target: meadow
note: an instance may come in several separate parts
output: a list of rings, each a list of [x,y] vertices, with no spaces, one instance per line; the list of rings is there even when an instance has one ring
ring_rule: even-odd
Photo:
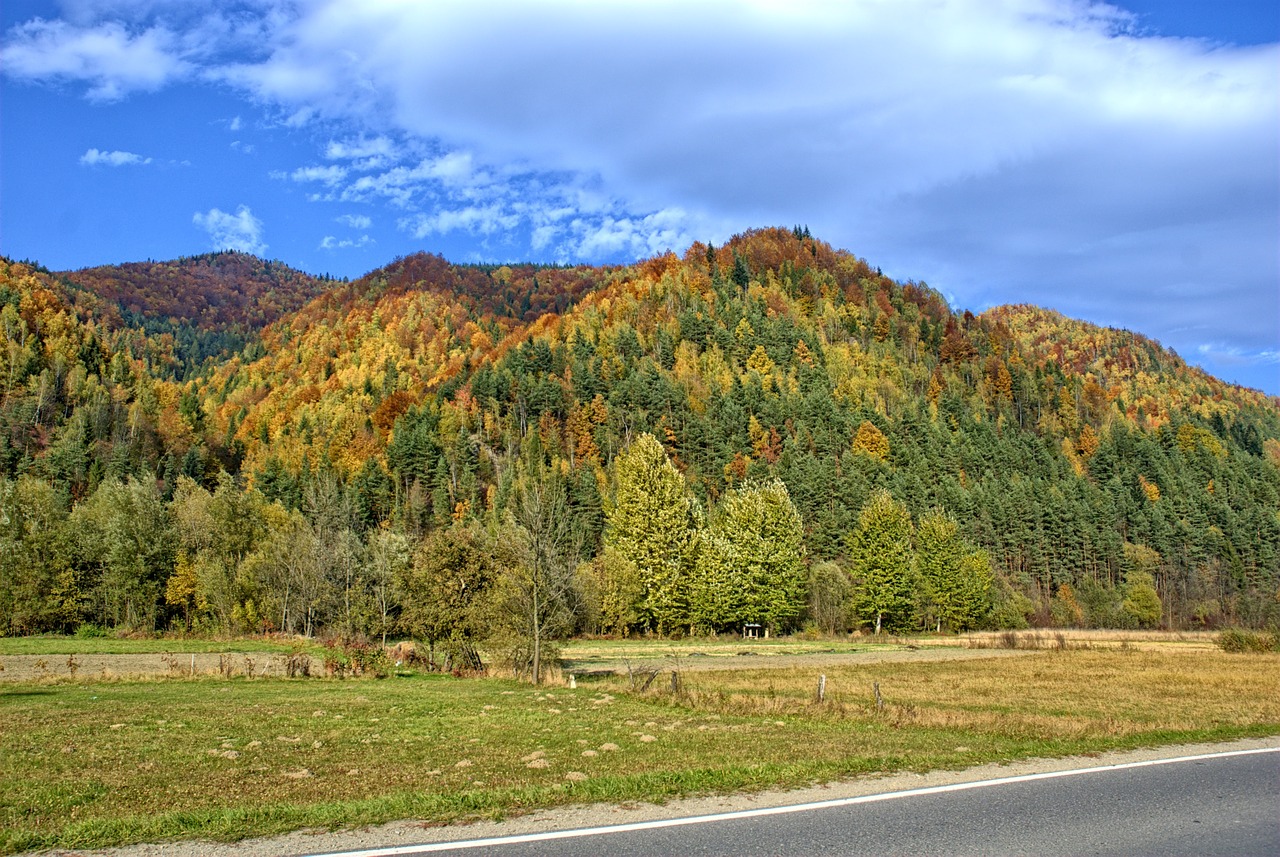
[[[627,675],[594,677],[540,688],[500,678],[457,678],[398,671],[386,679],[169,677],[102,680],[65,678],[0,682],[0,853],[51,847],[74,848],[203,837],[227,840],[308,827],[330,828],[412,818],[439,825],[572,803],[658,801],[686,795],[794,786],[884,772],[926,770],[1144,746],[1280,734],[1280,654],[1237,655],[1176,647],[1068,648],[1006,653],[974,651],[964,659],[805,665],[803,656],[741,658],[742,669],[687,670],[697,649],[660,645],[664,673],[642,693]],[[599,655],[626,658],[645,652],[605,645]],[[820,675],[826,677],[823,700],[816,698]]]

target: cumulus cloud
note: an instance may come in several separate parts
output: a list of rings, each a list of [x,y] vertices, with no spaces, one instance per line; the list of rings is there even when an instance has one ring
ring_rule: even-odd
[[[197,212],[193,216],[193,223],[209,234],[213,248],[217,250],[229,249],[257,255],[261,255],[268,247],[263,241],[264,224],[244,205],[240,205],[234,214],[224,212],[215,207],[204,213]]]
[[[91,26],[77,26],[64,21],[47,21],[37,18],[10,29],[0,53],[0,61],[8,74],[17,79],[35,81],[76,81],[88,84],[87,97],[98,101],[114,101],[135,90],[152,91],[191,71],[191,65],[181,57],[175,35],[160,25],[132,32],[120,23],[111,21]]]
[[[97,166],[101,165],[114,167],[130,165],[142,165],[151,163],[153,159],[130,152],[117,150],[111,151],[106,151],[95,148],[89,148],[79,159],[80,164],[86,166]]]

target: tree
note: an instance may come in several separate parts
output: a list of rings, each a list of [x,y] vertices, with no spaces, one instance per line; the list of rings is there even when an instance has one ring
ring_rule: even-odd
[[[643,589],[639,610],[642,623],[649,628],[665,634],[688,623],[689,556],[696,530],[697,508],[687,494],[683,478],[671,463],[661,445],[651,434],[640,435],[615,461],[613,470],[614,490],[606,509],[605,546],[636,565]]]
[[[535,685],[541,683],[544,657],[549,643],[572,629],[578,598],[574,573],[578,562],[579,547],[569,518],[566,487],[559,473],[539,467],[532,473],[523,473],[516,483],[512,509],[515,528],[507,534],[518,550],[514,562],[505,566],[499,577],[495,597],[498,625],[515,645],[508,647],[508,654],[517,673],[528,673]]]
[[[377,629],[385,646],[388,631],[392,625],[392,615],[397,605],[395,598],[395,582],[409,566],[412,560],[412,553],[407,536],[384,525],[370,532],[368,539],[368,570],[371,592],[377,612],[376,619]]]
[[[809,616],[821,632],[828,634],[846,633],[849,627],[852,587],[847,573],[835,562],[827,561],[814,564],[810,569],[808,589],[808,602]]]
[[[868,420],[864,420],[859,426],[852,444],[852,448],[854,452],[880,460],[887,460],[890,449],[889,441],[883,433],[875,424]]]
[[[691,620],[698,625],[717,630],[758,622],[777,629],[796,619],[804,605],[806,575],[804,565],[803,524],[784,484],[776,479],[768,483],[749,483],[727,493],[700,537],[691,596]]]
[[[187,477],[180,477],[170,506],[177,535],[177,547],[186,553],[193,564],[199,588],[198,600],[204,602],[221,630],[228,632],[241,629],[258,631],[262,617],[254,579],[240,567],[268,531],[263,509],[268,505],[257,490],[243,491],[237,487],[233,478],[223,472],[215,492],[211,493]]]
[[[173,567],[173,558],[170,518],[153,481],[143,482],[132,480],[124,483],[109,478],[101,484],[91,497],[73,510],[69,523],[74,534],[80,563],[100,566],[99,591],[105,610],[104,616],[110,624],[136,629],[155,630],[159,606],[163,600],[163,584]]]
[[[944,626],[953,631],[974,627],[990,608],[990,593],[994,578],[986,552],[975,550],[960,537],[956,520],[942,510],[934,509],[921,518],[916,531],[916,560],[920,581],[921,619],[941,631]]]
[[[893,499],[887,491],[879,490],[869,499],[860,512],[858,527],[849,540],[849,554],[854,585],[854,611],[861,620],[872,624],[877,635],[887,625],[900,628],[909,620],[913,601],[915,573],[911,542],[912,528],[910,514],[903,504]]]
[[[23,476],[13,481],[0,477],[0,634],[31,634],[52,631],[68,632],[74,630],[88,613],[88,594],[84,575],[73,569],[71,562],[73,546],[67,523],[68,513],[64,501],[49,483],[30,476]]]
[[[606,547],[602,554],[579,568],[579,585],[594,628],[604,633],[622,637],[640,621],[638,607],[643,597],[643,587],[636,565],[621,555],[613,547]]]
[[[1124,595],[1121,608],[1142,628],[1151,628],[1159,625],[1163,612],[1163,607],[1155,586],[1153,576],[1147,571],[1134,569],[1127,572],[1125,576]]]
[[[476,521],[458,523],[432,533],[417,549],[411,565],[402,568],[396,583],[396,592],[401,605],[400,626],[412,636],[428,641],[433,662],[436,643],[446,643],[444,668],[483,669],[475,644],[491,632],[489,595],[500,571],[492,541]]]

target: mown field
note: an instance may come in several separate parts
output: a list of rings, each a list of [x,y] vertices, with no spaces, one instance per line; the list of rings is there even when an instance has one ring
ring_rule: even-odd
[[[369,824],[405,817],[443,823],[578,802],[658,800],[689,794],[793,786],[879,772],[964,767],[980,763],[1161,744],[1280,734],[1280,654],[1240,655],[1172,647],[1045,650],[999,658],[856,664],[758,668],[765,658],[743,658],[743,670],[682,671],[676,692],[666,674],[640,694],[625,675],[539,689],[509,680],[398,674],[384,680],[216,677],[6,682],[0,685],[0,851],[85,847],[195,837],[230,839],[300,828]],[[816,701],[819,673],[826,676],[825,700]]]

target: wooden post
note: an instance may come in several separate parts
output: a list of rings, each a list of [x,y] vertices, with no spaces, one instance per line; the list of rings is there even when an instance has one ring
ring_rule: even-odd
[[[823,703],[825,699],[826,675],[822,673],[819,678],[818,689],[818,702]]]
[[[873,682],[873,689],[875,697],[877,711],[883,711],[884,705],[878,682]]]
[[[191,661],[190,674],[193,678],[195,669],[195,655],[194,652],[191,656]]]
[[[569,678],[569,688],[574,689],[577,687],[576,682],[576,678],[574,674],[570,673]]]

